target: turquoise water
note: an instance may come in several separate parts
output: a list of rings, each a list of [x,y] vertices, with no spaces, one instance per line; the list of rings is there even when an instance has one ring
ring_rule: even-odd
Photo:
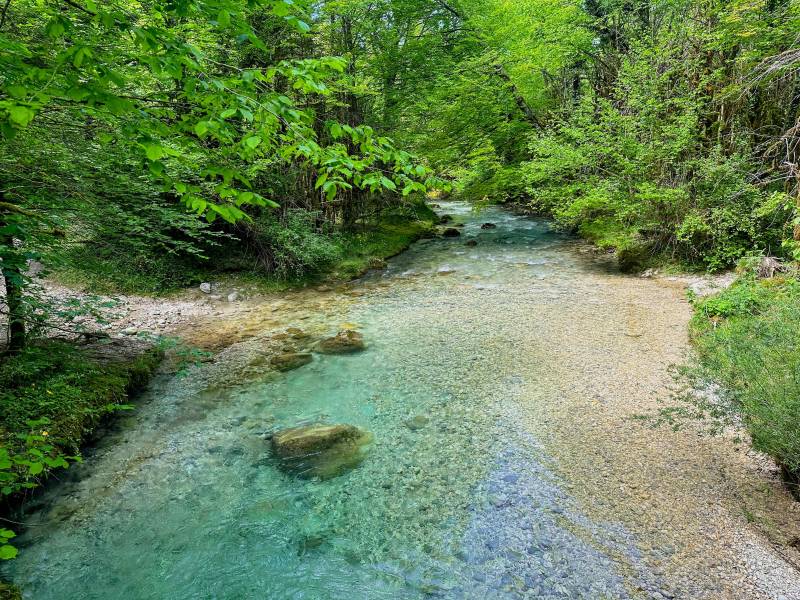
[[[461,239],[425,241],[391,262],[388,270],[372,274],[356,286],[364,294],[342,303],[341,313],[308,314],[296,325],[336,331],[344,320],[359,326],[370,347],[352,356],[317,356],[313,364],[278,377],[252,375],[234,385],[208,386],[257,340],[227,350],[214,365],[203,366],[184,378],[163,377],[154,382],[132,423],[113,434],[72,479],[46,493],[40,507],[25,517],[30,527],[21,539],[21,558],[5,565],[5,573],[34,600],[180,599],[581,598],[627,598],[645,579],[632,537],[618,525],[590,522],[566,493],[550,459],[518,421],[522,386],[536,379],[536,345],[516,326],[515,311],[533,310],[533,302],[556,302],[571,290],[565,283],[588,268],[571,249],[572,242],[551,230],[548,224],[491,208],[477,216],[464,205],[449,204],[444,208],[466,227]],[[323,481],[297,478],[281,471],[270,455],[268,437],[276,429],[314,422],[351,423],[375,434],[364,463],[344,475]],[[485,220],[498,224],[497,229],[480,229]]]

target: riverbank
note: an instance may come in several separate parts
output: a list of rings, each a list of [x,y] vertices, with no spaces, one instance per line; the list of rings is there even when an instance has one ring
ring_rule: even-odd
[[[55,279],[40,279],[37,283],[37,299],[51,315],[49,329],[19,355],[7,357],[0,364],[0,436],[5,451],[0,462],[4,485],[4,513],[15,511],[33,490],[46,482],[51,474],[76,461],[85,442],[91,439],[99,426],[109,423],[114,414],[132,408],[131,402],[147,384],[166,355],[167,361],[160,371],[174,373],[209,359],[229,345],[248,337],[238,325],[256,309],[275,304],[275,311],[292,312],[284,309],[306,295],[337,288],[372,269],[385,267],[385,260],[400,253],[421,237],[432,234],[434,214],[427,210],[430,221],[398,219],[381,223],[375,229],[348,237],[339,260],[329,265],[325,273],[298,280],[229,275],[191,288],[155,296],[128,294],[100,295],[90,269],[61,272]],[[124,275],[105,284],[124,281],[131,285],[141,285],[135,274]],[[16,554],[16,548],[4,538],[0,540],[0,553]],[[64,286],[63,281],[83,282],[82,288]]]

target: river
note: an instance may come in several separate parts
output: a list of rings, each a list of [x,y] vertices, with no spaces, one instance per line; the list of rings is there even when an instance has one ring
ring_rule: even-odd
[[[671,388],[670,366],[685,359],[689,310],[681,283],[622,276],[580,242],[553,231],[548,223],[491,207],[478,214],[465,204],[447,203],[442,208],[464,227],[460,238],[423,240],[380,270],[340,290],[311,290],[258,306],[231,322],[205,325],[208,337],[244,334],[212,361],[178,375],[159,375],[149,387],[134,414],[122,420],[72,476],[47,491],[28,515],[19,558],[4,565],[4,573],[35,600],[255,599],[508,598],[800,598],[798,573],[773,548],[770,531],[788,532],[799,512],[761,461],[727,439],[709,439],[694,431],[652,430],[631,417],[656,410]],[[355,424],[373,434],[362,464],[336,478],[304,479],[278,469],[267,440],[278,429],[315,422]],[[258,353],[287,344],[285,329],[294,326],[316,336],[354,327],[365,335],[367,351],[349,356],[316,356],[312,364],[279,376],[264,367]]]

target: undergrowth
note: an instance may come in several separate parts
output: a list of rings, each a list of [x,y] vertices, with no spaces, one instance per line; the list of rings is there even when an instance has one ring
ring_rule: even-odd
[[[782,469],[795,495],[800,494],[800,398],[800,283],[796,277],[779,277],[761,280],[752,273],[746,273],[728,289],[717,295],[694,301],[695,311],[690,330],[696,354],[695,361],[680,371],[690,391],[682,395],[683,404],[663,410],[661,415],[676,424],[686,419],[706,419],[717,432],[730,425],[743,426],[749,434],[753,448],[772,456]]]

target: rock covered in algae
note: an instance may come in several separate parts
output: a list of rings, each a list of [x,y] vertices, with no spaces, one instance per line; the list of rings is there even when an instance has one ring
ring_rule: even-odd
[[[324,479],[335,477],[357,466],[364,460],[364,448],[372,439],[372,435],[352,425],[342,424],[327,425],[317,424],[283,430],[274,434],[272,438],[272,449],[284,470],[306,477],[317,477]]]
[[[317,343],[315,347],[316,351],[323,354],[345,354],[358,352],[365,349],[364,339],[362,334],[353,330],[340,331],[336,336],[330,338],[326,338]]]
[[[297,369],[310,363],[313,361],[313,355],[309,353],[287,352],[274,356],[271,360],[271,364],[277,370],[281,372],[285,372]]]

